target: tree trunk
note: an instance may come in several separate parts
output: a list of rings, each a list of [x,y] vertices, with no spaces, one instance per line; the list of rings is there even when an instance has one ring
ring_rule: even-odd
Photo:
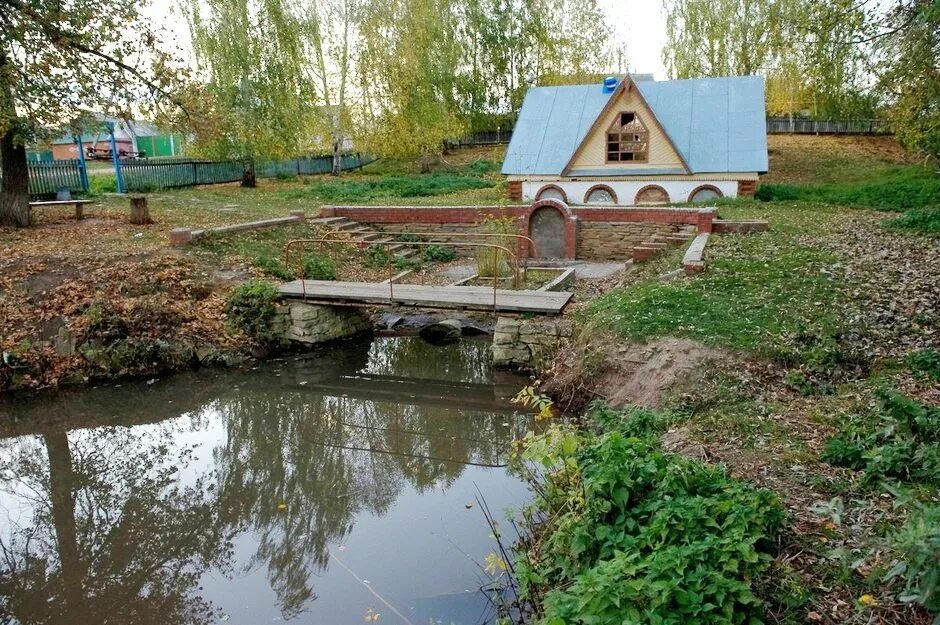
[[[79,623],[83,620],[80,615],[84,612],[84,593],[83,586],[86,573],[81,557],[75,513],[74,476],[71,453],[66,431],[58,431],[44,436],[49,464],[49,489],[56,543],[58,552],[63,593],[70,619],[77,618]]]
[[[154,223],[149,214],[149,209],[146,196],[130,196],[130,223],[137,225],[146,225]]]
[[[341,175],[342,167],[342,156],[340,152],[340,143],[338,140],[334,140],[333,144],[332,165],[331,174],[335,176]]]
[[[14,124],[0,138],[0,186],[0,225],[28,226],[30,222],[28,169],[25,146],[17,140]]]
[[[251,188],[256,188],[256,175],[254,161],[250,161],[245,163],[241,185],[242,187]]]

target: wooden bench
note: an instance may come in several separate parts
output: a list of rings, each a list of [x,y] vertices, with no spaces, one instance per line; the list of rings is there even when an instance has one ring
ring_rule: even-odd
[[[93,202],[90,200],[72,199],[74,200],[62,200],[40,201],[30,202],[29,205],[30,210],[35,208],[57,206],[74,206],[75,216],[75,220],[81,220],[83,217],[83,206]]]

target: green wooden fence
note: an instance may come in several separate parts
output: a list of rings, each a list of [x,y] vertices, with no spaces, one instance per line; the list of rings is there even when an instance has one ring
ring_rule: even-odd
[[[82,164],[77,158],[72,160],[57,160],[45,162],[28,162],[29,188],[29,194],[36,196],[42,196],[53,195],[61,189],[66,188],[73,193],[80,193],[89,190],[83,185]]]
[[[187,159],[170,159],[150,160],[131,159],[120,162],[127,191],[147,191],[151,190],[233,182],[241,180],[246,164],[240,161],[211,161]],[[303,157],[294,159],[259,162],[255,164],[256,177],[261,178],[328,173],[332,168],[332,157]],[[342,169],[347,170],[359,168],[376,159],[359,155],[345,155],[342,160]]]

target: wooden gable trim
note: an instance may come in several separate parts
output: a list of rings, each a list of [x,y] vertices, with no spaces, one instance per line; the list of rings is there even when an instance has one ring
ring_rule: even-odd
[[[686,173],[691,173],[691,170],[683,156],[677,148],[669,134],[659,122],[655,113],[646,100],[641,91],[635,84],[628,73],[619,84],[602,110],[597,117],[563,169],[561,175],[567,176],[571,170],[573,164],[578,158],[590,139],[600,128],[603,120],[614,107],[620,96],[629,88],[634,88],[642,104],[649,113],[649,117],[666,138],[669,144],[681,162]]]

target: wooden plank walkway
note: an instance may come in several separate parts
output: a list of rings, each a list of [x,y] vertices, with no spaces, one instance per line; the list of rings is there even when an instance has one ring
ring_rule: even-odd
[[[493,287],[450,287],[395,284],[391,299],[388,284],[309,280],[303,281],[297,280],[279,285],[280,295],[285,298],[303,298],[306,290],[306,300],[315,303],[354,306],[385,305],[396,305],[443,309],[454,309],[480,311],[494,311]],[[552,315],[561,313],[572,297],[573,293],[497,289],[495,310],[502,312],[534,313]]]

